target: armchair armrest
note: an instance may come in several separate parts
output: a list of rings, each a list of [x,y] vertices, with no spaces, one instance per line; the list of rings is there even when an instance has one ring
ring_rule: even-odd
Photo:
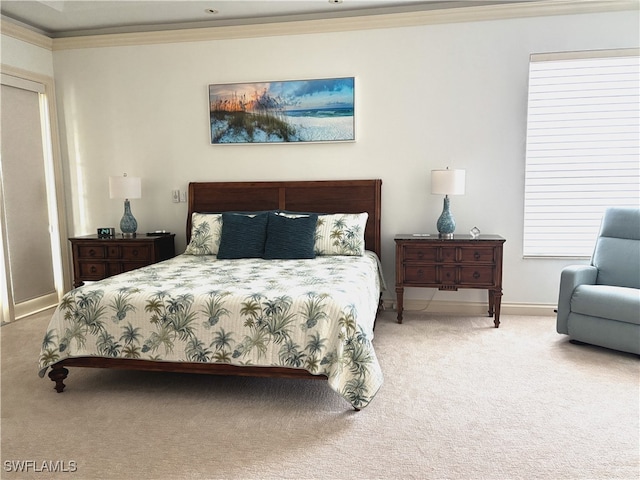
[[[561,273],[557,314],[557,332],[560,333],[568,334],[567,322],[570,311],[570,301],[573,293],[576,287],[583,284],[595,284],[597,276],[597,268],[590,265],[572,265],[564,268]]]

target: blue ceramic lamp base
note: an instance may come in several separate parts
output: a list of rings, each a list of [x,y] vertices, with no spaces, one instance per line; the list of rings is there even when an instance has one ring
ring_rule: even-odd
[[[454,237],[455,226],[456,226],[454,218],[450,210],[450,200],[448,196],[445,196],[442,214],[440,216],[437,221],[437,229],[439,233],[439,238],[448,239],[453,239]]]
[[[122,218],[120,222],[120,228],[122,232],[123,238],[132,238],[136,236],[137,222],[131,212],[130,203],[128,199],[125,199],[124,206],[124,213]]]

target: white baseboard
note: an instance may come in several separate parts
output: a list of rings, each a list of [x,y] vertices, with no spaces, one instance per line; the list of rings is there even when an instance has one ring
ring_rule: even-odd
[[[487,303],[470,302],[456,302],[434,301],[404,299],[404,312],[417,311],[424,313],[459,314],[464,315],[485,315],[489,312]],[[501,315],[521,315],[544,316],[555,316],[554,310],[557,305],[537,304],[529,304],[507,303],[501,303]],[[394,299],[385,299],[383,302],[385,309],[396,309],[396,303]]]
[[[25,301],[15,305],[15,321],[42,311],[56,306],[59,302],[59,298],[56,292],[31,300]]]

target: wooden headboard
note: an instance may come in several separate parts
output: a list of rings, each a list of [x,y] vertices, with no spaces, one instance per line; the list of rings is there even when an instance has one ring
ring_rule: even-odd
[[[368,180],[295,181],[267,182],[193,182],[189,184],[187,228],[187,242],[190,241],[192,212],[256,211],[279,209],[293,211],[327,213],[356,213],[367,212],[369,216],[365,231],[365,249],[373,251],[380,257],[381,253],[381,179]]]

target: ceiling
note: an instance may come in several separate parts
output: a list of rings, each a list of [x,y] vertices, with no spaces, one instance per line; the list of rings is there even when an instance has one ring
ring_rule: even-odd
[[[259,24],[302,20],[325,19],[407,12],[533,1],[529,0],[382,0],[211,0],[48,0],[33,1],[28,0],[0,0],[0,12],[4,19],[51,37],[56,38],[113,33],[123,33],[177,29]]]

